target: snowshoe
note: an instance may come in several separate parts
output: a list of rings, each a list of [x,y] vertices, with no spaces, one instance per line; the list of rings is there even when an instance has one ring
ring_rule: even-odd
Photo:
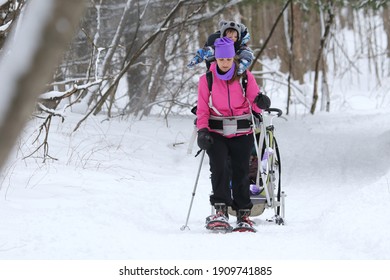
[[[216,210],[216,214],[215,215],[211,215],[206,218],[206,229],[210,230],[214,232],[229,232],[234,228],[229,224],[228,220],[227,207],[225,204],[216,204],[215,206]]]
[[[231,231],[236,232],[251,232],[255,233],[256,231],[257,230],[253,227],[254,223],[254,222],[249,219],[251,212],[251,210],[249,209],[242,209],[237,211],[237,226]]]

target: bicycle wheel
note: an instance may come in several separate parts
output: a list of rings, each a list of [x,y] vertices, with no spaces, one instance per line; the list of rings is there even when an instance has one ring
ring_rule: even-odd
[[[275,209],[275,222],[278,224],[284,224],[284,194],[282,190],[281,181],[281,162],[279,148],[275,137],[272,135],[270,146],[273,150],[272,159],[271,157],[269,168],[269,179],[268,184],[269,190],[271,194],[271,198],[273,199],[272,204]]]

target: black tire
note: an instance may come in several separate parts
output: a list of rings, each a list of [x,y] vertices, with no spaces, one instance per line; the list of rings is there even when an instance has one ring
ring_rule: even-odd
[[[273,187],[276,189],[276,197],[275,197],[279,205],[281,205],[281,196],[282,192],[281,185],[281,162],[279,148],[275,137],[273,137],[273,143],[272,148],[274,151],[273,158],[274,156],[273,163],[270,167],[270,174]],[[281,206],[277,206],[277,215],[280,216],[281,208]]]

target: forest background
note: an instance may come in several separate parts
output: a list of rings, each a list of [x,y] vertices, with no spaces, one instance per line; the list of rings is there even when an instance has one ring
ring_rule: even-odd
[[[75,129],[90,115],[105,114],[108,118],[133,115],[140,119],[153,113],[166,117],[173,114],[190,114],[190,110],[196,103],[198,78],[206,69],[200,64],[194,71],[185,67],[198,48],[202,47],[208,35],[218,30],[218,22],[222,19],[243,22],[249,29],[252,38],[247,45],[253,49],[256,59],[251,68],[262,90],[271,97],[274,106],[281,108],[286,114],[314,114],[320,111],[340,111],[353,105],[353,101],[341,93],[353,92],[358,96],[368,97],[367,106],[374,109],[389,106],[388,98],[390,69],[390,14],[387,1],[358,0],[354,1],[322,0],[310,1],[301,0],[273,1],[261,0],[204,1],[200,0],[182,1],[97,0],[85,1],[86,7],[76,6],[84,13],[73,21],[78,25],[71,41],[61,46],[66,51],[51,77],[38,97],[35,116],[41,117],[46,131],[41,148],[47,158],[47,138],[52,117],[64,117],[65,109],[85,115]],[[17,33],[17,19],[23,15],[24,8],[32,1],[2,0],[0,4],[0,47],[2,51],[13,30]],[[43,55],[34,66],[41,65],[46,59]],[[40,46],[50,45],[49,41],[41,40]],[[52,16],[61,19],[62,10]],[[66,7],[71,8],[73,3],[82,1],[69,1]],[[61,1],[50,0],[46,3],[60,3]],[[17,108],[10,108],[10,112],[19,112]],[[25,74],[34,73],[33,67]]]
[[[203,259],[211,251],[226,250],[217,256],[241,258],[243,250],[249,259],[389,259],[389,170],[389,26],[388,1],[164,1],[0,0],[0,167],[1,259],[130,259],[167,258],[178,259]],[[252,70],[264,92],[271,97],[273,106],[281,108],[287,116],[274,122],[283,160],[283,189],[288,193],[286,227],[275,227],[261,218],[256,220],[260,234],[211,236],[204,231],[204,218],[210,211],[209,199],[210,183],[205,159],[190,222],[191,231],[181,231],[199,162],[192,154],[186,154],[193,127],[193,119],[190,110],[196,103],[198,77],[206,71],[203,64],[190,71],[186,65],[221,19],[237,20],[247,25],[252,36],[249,45],[254,51],[256,59]],[[343,263],[346,273],[360,275],[381,271],[356,262],[353,269]],[[316,277],[330,277],[322,272],[336,270],[313,268]],[[11,269],[13,277],[19,271],[27,272],[23,269]]]

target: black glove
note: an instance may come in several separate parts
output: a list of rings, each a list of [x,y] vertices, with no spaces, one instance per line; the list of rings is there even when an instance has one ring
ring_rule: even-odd
[[[208,150],[211,146],[213,143],[213,139],[210,134],[210,133],[207,128],[203,128],[198,131],[198,133],[197,142],[200,149],[204,150]]]
[[[271,104],[270,98],[267,96],[261,93],[259,93],[256,97],[254,101],[259,108],[265,110],[270,108]]]

